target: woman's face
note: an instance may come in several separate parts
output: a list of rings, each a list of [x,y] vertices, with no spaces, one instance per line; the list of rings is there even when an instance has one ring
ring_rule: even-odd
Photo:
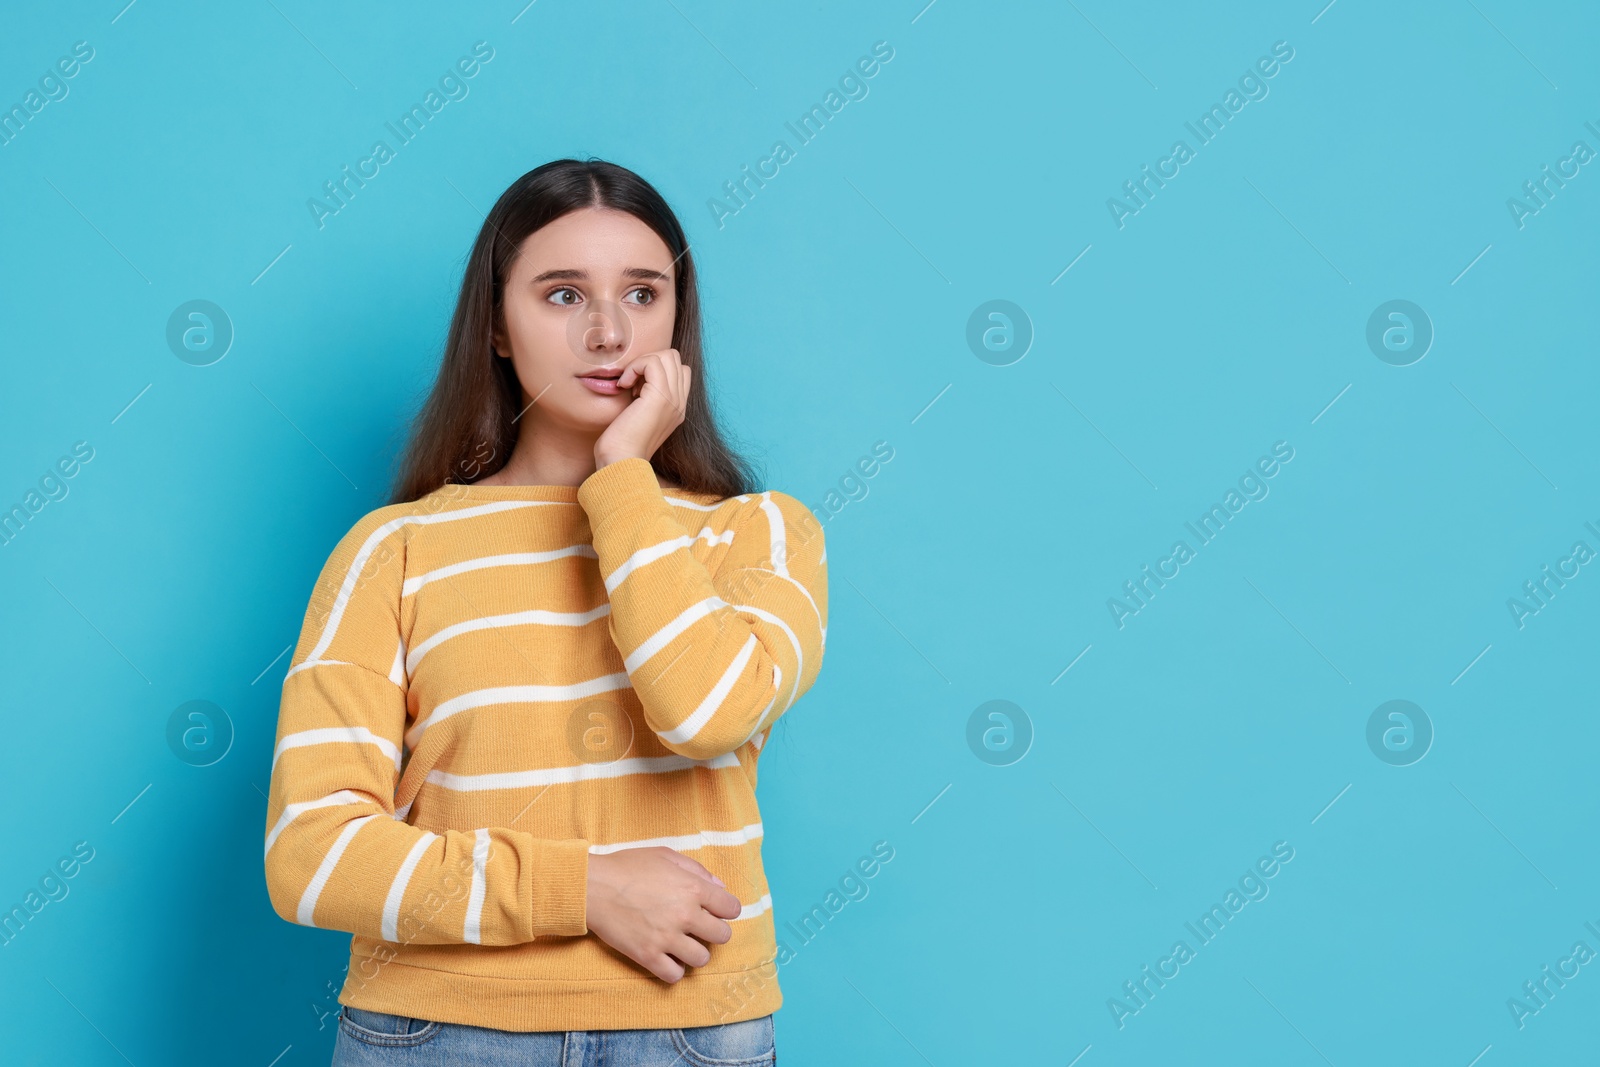
[[[540,423],[592,434],[601,433],[632,400],[632,390],[616,391],[613,384],[586,385],[582,377],[599,373],[615,377],[632,358],[671,347],[675,315],[675,264],[667,246],[648,225],[629,213],[605,208],[585,208],[568,213],[526,237],[503,288],[501,321],[493,332],[496,355],[512,359],[522,390],[524,416]]]

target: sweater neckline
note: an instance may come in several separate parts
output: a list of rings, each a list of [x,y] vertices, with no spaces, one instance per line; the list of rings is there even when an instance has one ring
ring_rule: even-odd
[[[575,503],[579,501],[579,486],[522,484],[510,485],[494,485],[450,483],[434,491],[452,496],[458,499],[483,500],[523,500],[569,502]],[[685,489],[662,487],[663,494],[689,498],[703,496]]]

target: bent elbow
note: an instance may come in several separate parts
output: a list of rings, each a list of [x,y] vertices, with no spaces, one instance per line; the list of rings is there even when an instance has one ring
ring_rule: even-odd
[[[765,708],[756,708],[745,714],[727,712],[712,719],[691,732],[682,727],[676,729],[656,732],[656,736],[669,751],[695,761],[710,761],[734,752],[746,744]]]
[[[264,865],[264,875],[269,900],[274,911],[283,920],[298,924],[298,912],[300,893],[291,883],[292,880],[283,863],[274,861],[273,855],[269,853]]]
[[[707,761],[730,754],[747,744],[763,725],[770,725],[783,710],[781,702],[786,694],[777,696],[778,706],[770,699],[749,708],[723,707],[708,720],[691,725],[688,721],[673,729],[655,731],[657,738],[670,752],[697,761]]]
[[[694,737],[686,740],[677,739],[671,732],[658,732],[657,737],[668,750],[677,755],[699,762],[709,761],[736,751],[745,741],[741,738],[730,738],[703,731]]]
[[[800,694],[775,660],[768,659],[758,670],[768,678],[764,685],[728,685],[731,675],[697,706],[685,707],[645,699],[645,713],[661,743],[671,752],[698,761],[712,760],[734,752],[746,744],[760,729],[769,726],[791,706]],[[659,723],[677,723],[672,728],[662,729]]]

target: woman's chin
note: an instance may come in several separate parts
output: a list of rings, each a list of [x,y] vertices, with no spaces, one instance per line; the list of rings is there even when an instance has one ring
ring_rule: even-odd
[[[612,398],[592,397],[586,402],[582,400],[562,410],[555,420],[575,433],[597,436],[609,427],[625,407]]]

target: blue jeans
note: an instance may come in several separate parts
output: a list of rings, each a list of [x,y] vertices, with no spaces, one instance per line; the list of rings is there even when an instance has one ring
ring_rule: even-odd
[[[453,1023],[436,1022],[342,1006],[332,1067],[421,1067],[447,1064],[451,1067],[648,1067],[770,1067],[776,1063],[773,1016],[717,1025],[681,1028],[532,1032],[513,1032]]]

